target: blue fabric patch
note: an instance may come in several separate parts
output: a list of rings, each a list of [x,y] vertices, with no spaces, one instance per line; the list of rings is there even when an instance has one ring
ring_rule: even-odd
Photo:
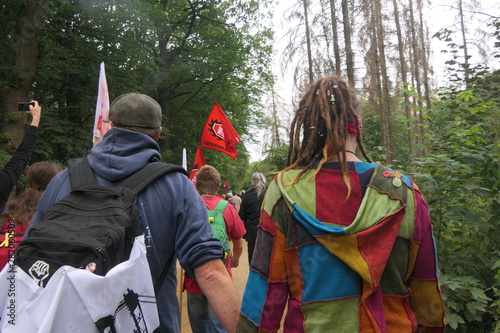
[[[363,173],[369,170],[370,169],[374,168],[378,165],[375,163],[358,162],[354,162],[357,173]]]
[[[292,205],[293,209],[292,214],[296,220],[300,222],[311,234],[315,236],[320,235],[334,234],[339,235],[345,235],[344,227],[336,226],[323,223],[303,210],[294,202]]]
[[[304,303],[323,300],[329,300],[343,298],[351,296],[360,296],[359,275],[342,261],[327,250],[324,246],[319,243],[309,245],[298,248],[300,267],[303,278],[304,289],[302,299]]]
[[[264,307],[267,290],[267,280],[262,277],[254,271],[250,270],[248,279],[243,298],[241,313],[252,321],[256,326],[260,327],[260,319],[262,314],[262,310]]]

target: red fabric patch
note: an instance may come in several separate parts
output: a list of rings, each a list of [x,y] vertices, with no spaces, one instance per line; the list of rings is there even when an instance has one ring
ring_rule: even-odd
[[[335,170],[323,169],[316,175],[316,218],[323,222],[332,223],[345,226],[350,225],[356,216],[362,200],[361,195],[360,183],[358,175],[355,171],[349,171],[351,183],[351,194],[348,200],[345,200],[348,192],[340,170]]]
[[[397,213],[387,217],[376,225],[364,231],[357,233],[360,252],[367,263],[375,286],[379,285],[381,276],[399,230],[404,213],[404,209],[400,209]]]
[[[300,307],[300,303],[295,299],[289,299],[288,304],[288,309],[286,317],[284,324],[284,332],[288,332],[301,333],[305,332],[304,329],[304,316],[302,312]]]
[[[277,234],[276,233],[276,226],[270,215],[264,210],[261,210],[260,222],[260,227],[273,235]]]
[[[285,308],[288,292],[287,283],[283,282],[277,283],[269,283],[267,292],[266,299],[262,313],[261,320],[260,329],[264,331],[270,331],[268,332],[277,331],[280,327],[281,320]]]

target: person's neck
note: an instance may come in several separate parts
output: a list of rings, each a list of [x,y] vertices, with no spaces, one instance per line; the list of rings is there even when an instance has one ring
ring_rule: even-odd
[[[355,149],[347,149],[345,150],[346,154],[346,161],[349,162],[361,162],[361,160],[360,160],[355,152]],[[339,160],[339,159],[335,154],[330,161],[334,162],[338,162]]]

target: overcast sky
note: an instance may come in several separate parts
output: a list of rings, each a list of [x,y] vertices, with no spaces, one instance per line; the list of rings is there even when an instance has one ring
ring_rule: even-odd
[[[283,76],[279,69],[282,50],[286,41],[283,37],[288,28],[283,22],[284,12],[292,6],[295,1],[287,0],[279,0],[279,1],[274,13],[275,47],[277,47],[276,57],[274,61],[275,74],[278,79],[277,85],[275,88],[277,92],[284,100],[284,102],[291,105],[291,101],[296,93],[293,88],[293,79],[291,75],[286,73]],[[441,29],[453,26],[455,11],[449,6],[455,2],[454,0],[432,0],[432,5],[425,10],[425,15],[429,29],[429,35],[432,36]],[[441,86],[445,84],[444,77],[445,61],[449,59],[449,55],[442,54],[440,51],[446,48],[446,44],[441,42],[435,38],[431,38],[431,48],[433,55],[430,64],[433,68],[435,72],[433,79],[437,82],[437,86]],[[493,16],[500,16],[500,0],[477,0],[481,5],[483,12]],[[246,145],[251,153],[252,161],[257,161],[262,159],[262,141],[257,144],[253,145]],[[494,68],[500,68],[498,60],[490,64]],[[476,14],[478,21],[487,17],[480,14]],[[263,137],[263,133],[259,133],[259,142]],[[482,28],[487,28],[484,22]]]

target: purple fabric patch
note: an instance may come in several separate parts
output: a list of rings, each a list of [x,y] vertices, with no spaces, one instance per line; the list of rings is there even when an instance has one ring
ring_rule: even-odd
[[[366,303],[377,324],[380,329],[380,332],[386,332],[386,325],[383,305],[383,301],[381,289],[380,284],[372,293],[371,295],[366,298]]]
[[[418,252],[413,272],[412,277],[419,279],[428,279],[435,280],[437,275],[437,271],[436,267],[437,263],[435,248],[432,233],[432,226],[431,224],[427,206],[419,191],[415,191],[416,207],[416,220],[415,241],[420,242],[419,252]]]
[[[316,242],[316,239],[299,223],[295,221],[291,224],[292,228],[293,236],[294,240],[294,244],[297,248],[305,244],[310,244]]]
[[[268,289],[260,323],[260,329],[267,331],[276,331],[279,329],[281,320],[285,307],[288,296],[288,290],[287,283],[283,282],[278,282],[274,283],[268,283]]]
[[[288,309],[284,325],[284,332],[291,333],[304,333],[304,316],[302,312],[300,307],[300,303],[295,299],[289,299],[288,304]]]

